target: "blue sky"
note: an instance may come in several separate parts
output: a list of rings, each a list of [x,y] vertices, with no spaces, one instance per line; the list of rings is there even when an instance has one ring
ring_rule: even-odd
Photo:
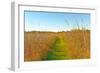
[[[65,31],[73,29],[76,29],[78,27],[77,24],[79,25],[80,28],[85,27],[83,28],[90,29],[90,14],[82,13],[70,13],[56,12],[43,12],[29,11],[24,11],[25,21],[24,20],[25,24],[25,31],[52,31],[56,32],[61,31]]]

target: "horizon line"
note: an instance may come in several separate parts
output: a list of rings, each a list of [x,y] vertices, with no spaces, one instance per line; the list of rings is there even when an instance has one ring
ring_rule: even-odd
[[[68,30],[64,31],[66,30],[58,31],[42,31],[44,30],[40,31],[42,30],[37,30],[25,31],[23,32],[65,32],[78,30],[84,30],[82,31],[87,30],[91,30],[89,29],[71,29],[73,30]]]

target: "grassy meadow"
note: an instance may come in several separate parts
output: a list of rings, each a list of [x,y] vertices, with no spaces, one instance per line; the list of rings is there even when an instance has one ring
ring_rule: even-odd
[[[51,32],[35,31],[30,31],[26,32],[25,30],[24,35],[24,60],[25,62],[30,61],[43,61],[47,60],[45,61],[50,60],[62,60],[77,59],[86,59],[90,58],[90,30],[70,30],[72,31],[67,31],[55,32]]]

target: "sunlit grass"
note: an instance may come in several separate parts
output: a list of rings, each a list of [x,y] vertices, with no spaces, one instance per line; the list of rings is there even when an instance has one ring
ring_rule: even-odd
[[[58,60],[62,59],[60,60],[75,59],[86,59],[90,58],[90,30],[71,30],[73,31],[68,31],[64,32],[66,31],[58,32],[39,32],[37,31],[33,32],[35,31],[31,32],[25,32],[24,41],[25,39],[24,43],[25,47],[24,45],[24,61],[35,61],[50,60],[47,58],[48,56],[48,54],[52,56],[52,59],[51,60]],[[64,41],[63,43],[62,40],[57,41],[61,43],[59,44],[60,43],[56,44],[57,42],[56,37],[61,37]],[[60,52],[58,54],[57,50],[58,48]],[[58,56],[56,56],[52,54],[56,54]],[[56,51],[54,51],[55,49],[56,47]],[[56,42],[55,44],[53,43]],[[65,55],[66,53],[66,56],[64,56]],[[63,56],[62,55],[63,53]]]

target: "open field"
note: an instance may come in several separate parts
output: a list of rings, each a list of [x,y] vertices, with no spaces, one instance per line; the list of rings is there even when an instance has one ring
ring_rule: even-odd
[[[36,31],[28,32],[24,32],[24,61],[36,61],[51,60],[60,60],[75,59],[86,59],[90,58],[90,30],[71,30],[73,31],[68,31],[64,32],[66,31],[58,32],[44,32]],[[59,47],[60,44],[60,49]],[[58,41],[57,39],[58,37]],[[49,53],[49,57],[48,55]],[[66,57],[65,55],[66,53]],[[52,59],[51,57],[52,55]],[[56,57],[53,57],[54,56]]]

